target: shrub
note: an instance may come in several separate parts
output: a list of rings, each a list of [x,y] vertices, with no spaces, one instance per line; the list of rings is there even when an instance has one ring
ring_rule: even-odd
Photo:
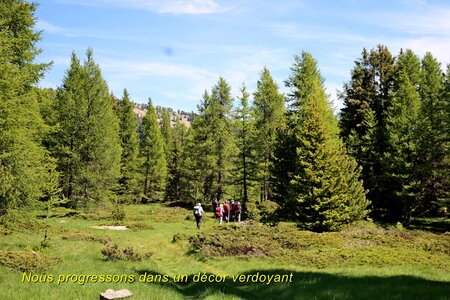
[[[124,225],[129,228],[136,231],[137,230],[153,230],[154,228],[153,226],[147,223],[143,222],[126,222]]]
[[[0,264],[10,268],[24,272],[44,272],[52,265],[57,261],[57,259],[49,257],[41,253],[33,251],[10,251],[0,250]]]
[[[176,243],[183,240],[187,240],[187,235],[179,233],[178,233],[174,235],[172,239],[172,243]]]
[[[126,215],[125,212],[124,206],[120,204],[114,204],[114,205],[111,216],[112,220],[117,221],[122,221],[124,220]]]
[[[83,232],[68,232],[70,233],[66,233],[62,238],[64,240],[84,241],[98,242],[102,243],[106,243],[108,239],[107,237],[100,237]]]
[[[8,211],[8,214],[0,217],[0,224],[2,224],[5,229],[13,230],[13,231],[17,230],[19,231],[24,230],[33,232],[37,232],[45,227],[44,225],[36,221],[35,218],[34,212],[27,210],[14,210],[12,209]]]
[[[117,244],[112,245],[109,239],[105,242],[105,248],[101,250],[101,253],[107,258],[105,259],[114,261],[119,260],[124,260],[139,261],[147,257],[150,257],[152,254],[148,252],[146,253],[140,253],[136,251],[131,247],[127,247],[121,250]]]
[[[262,201],[260,205],[259,204],[259,209],[261,218],[260,220],[264,223],[269,225],[274,226],[278,223],[278,218],[276,215],[276,211],[278,210],[279,206],[278,204],[272,201]]]

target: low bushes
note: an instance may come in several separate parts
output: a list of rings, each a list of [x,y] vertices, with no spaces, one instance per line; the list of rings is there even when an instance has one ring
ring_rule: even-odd
[[[116,261],[117,260],[122,260],[139,261],[152,255],[153,254],[149,252],[145,253],[142,253],[138,252],[131,247],[127,247],[122,249],[121,250],[117,244],[112,244],[110,240],[108,239],[105,243],[105,248],[101,250],[101,252],[105,257],[108,260]]]
[[[383,266],[388,265],[432,265],[440,269],[450,269],[450,264],[448,258],[450,251],[450,235],[436,234],[420,231],[385,229],[375,226],[365,226],[349,227],[341,232],[323,233],[316,233],[308,231],[301,231],[289,224],[281,224],[275,227],[270,227],[255,223],[243,223],[241,225],[229,224],[215,227],[211,230],[188,238],[193,252],[208,257],[233,256],[258,256],[281,259],[285,261],[295,262],[304,266],[321,268],[346,265],[350,266],[365,265]]]

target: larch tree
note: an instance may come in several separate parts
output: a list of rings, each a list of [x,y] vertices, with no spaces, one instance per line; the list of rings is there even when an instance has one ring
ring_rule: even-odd
[[[268,69],[265,67],[260,74],[260,78],[257,83],[257,89],[254,93],[253,113],[255,120],[256,134],[254,140],[256,155],[258,166],[258,180],[260,187],[260,200],[266,201],[272,198],[272,189],[270,185],[270,172],[272,157],[275,149],[276,135],[278,130],[282,130],[285,126],[285,117],[284,96],[278,91],[278,87],[276,83],[273,79]]]
[[[210,152],[211,148],[205,147],[203,143],[200,143],[200,136],[203,136],[203,141],[207,141],[205,136],[203,134],[203,128],[201,123],[203,123],[202,117],[196,117],[193,121],[191,126],[187,131],[183,140],[182,147],[182,156],[180,172],[180,186],[181,198],[185,203],[192,204],[210,200],[205,198],[209,193],[209,179],[212,178],[210,165],[212,165],[211,154]]]
[[[450,195],[450,179],[447,171],[450,167],[449,154],[450,143],[448,137],[447,125],[448,121],[446,112],[448,109],[448,99],[445,95],[445,76],[441,69],[441,64],[433,57],[431,53],[426,53],[421,62],[422,73],[419,92],[421,99],[421,109],[419,114],[420,122],[418,128],[420,139],[418,143],[419,169],[421,181],[420,186],[420,192],[422,199],[422,209],[423,213],[435,210],[442,206],[449,201]]]
[[[233,123],[231,114],[232,112],[232,104],[233,100],[231,96],[231,88],[223,78],[219,78],[217,84],[213,87],[211,92],[209,112],[212,117],[209,130],[210,130],[213,141],[214,176],[213,189],[213,194],[217,199],[218,201],[222,201],[228,193],[228,189],[232,184],[231,172],[233,159],[236,152],[234,141],[234,136],[232,131]]]
[[[413,212],[420,204],[418,185],[419,178],[417,173],[418,161],[418,128],[420,120],[419,114],[421,107],[419,91],[421,73],[420,60],[410,49],[405,52],[401,51],[396,64],[395,79],[392,96],[392,101],[390,106],[387,111],[386,126],[388,141],[388,146],[383,158],[383,162],[395,196],[390,204],[388,213],[391,219],[397,218],[407,226],[411,221]]]
[[[142,185],[144,197],[143,201],[149,201],[162,200],[164,195],[167,173],[167,169],[166,158],[164,150],[164,143],[158,124],[155,108],[153,107],[151,99],[149,97],[148,109],[146,114],[142,121],[142,124],[140,140],[140,155],[142,158],[142,165],[141,170],[143,174],[143,181]]]
[[[109,198],[120,174],[120,164],[122,150],[119,135],[119,121],[113,110],[113,100],[109,92],[107,84],[102,76],[100,68],[94,61],[92,49],[87,49],[86,54],[86,59],[82,65],[74,53],[72,55],[70,68],[67,72],[62,85],[59,89],[55,108],[58,113],[57,123],[59,128],[55,134],[55,146],[52,152],[57,159],[59,171],[61,175],[61,185],[65,196],[71,200],[72,205],[79,206],[87,206],[91,203]]]
[[[46,150],[42,145],[42,139],[47,129],[40,114],[38,101],[33,89],[50,65],[34,63],[36,56],[41,52],[36,46],[41,37],[40,32],[33,30],[36,20],[34,16],[37,4],[16,0],[0,1],[0,216],[8,214],[9,211],[29,204],[44,197],[48,190],[54,190],[50,185],[54,181],[51,174],[55,174],[53,164]]]
[[[138,159],[139,151],[139,138],[137,132],[137,119],[133,109],[133,104],[130,99],[128,91],[124,88],[122,99],[118,102],[117,113],[119,119],[120,127],[119,136],[122,149],[121,162],[121,168],[118,193],[123,196],[125,202],[132,201],[134,202],[138,200],[138,195],[140,194],[139,187],[139,163]]]
[[[252,114],[252,109],[249,103],[249,94],[246,89],[245,85],[243,85],[240,90],[242,95],[238,98],[239,102],[239,105],[235,110],[236,143],[238,152],[237,153],[234,170],[235,174],[235,183],[237,186],[242,203],[243,210],[246,216],[253,218],[256,217],[256,201],[255,197],[250,197],[255,193],[252,193],[256,180],[256,176],[257,166],[255,154],[255,144],[254,142],[256,133],[254,120]]]
[[[212,202],[215,196],[214,187],[215,172],[214,139],[213,133],[211,129],[214,123],[214,118],[212,111],[211,97],[207,91],[205,91],[201,102],[198,106],[198,114],[192,122],[192,126],[189,131],[186,140],[186,149],[184,157],[184,181],[186,190],[193,201],[197,201]]]
[[[161,111],[161,118],[162,120],[160,128],[162,137],[163,137],[164,143],[164,150],[166,158],[166,164],[168,165],[172,162],[172,157],[171,157],[173,149],[172,150],[173,144],[174,134],[173,129],[171,125],[171,121],[170,114],[167,108],[162,108]]]
[[[192,124],[192,136],[187,140],[193,144],[188,149],[186,153],[189,158],[187,167],[193,171],[189,185],[193,194],[202,196],[195,196],[197,200],[203,201],[211,203],[215,198],[219,201],[223,200],[227,194],[229,194],[233,185],[232,176],[233,161],[236,151],[234,140],[232,113],[232,105],[231,88],[223,78],[219,78],[218,82],[213,88],[210,95],[206,90],[201,103],[198,107],[198,114],[195,118]]]

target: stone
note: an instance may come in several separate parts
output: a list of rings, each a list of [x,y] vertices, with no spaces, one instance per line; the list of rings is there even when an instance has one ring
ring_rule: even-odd
[[[116,290],[109,289],[102,293],[100,293],[100,300],[104,300],[119,299],[127,298],[133,296],[133,295],[128,289]]]

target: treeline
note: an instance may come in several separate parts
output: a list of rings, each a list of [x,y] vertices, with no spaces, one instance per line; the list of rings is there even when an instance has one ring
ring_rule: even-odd
[[[222,78],[208,91],[204,93],[191,127],[187,128],[180,122],[171,127],[169,110],[161,108],[162,123],[158,124],[156,111],[149,98],[147,113],[139,123],[133,112],[134,105],[125,89],[120,99],[111,94],[89,48],[83,62],[73,53],[70,66],[57,90],[37,88],[37,84],[51,65],[34,63],[35,57],[40,51],[35,47],[41,33],[34,31],[36,5],[16,0],[0,2],[0,214],[3,218],[18,208],[61,199],[62,205],[80,209],[94,206],[104,201],[112,201],[115,215],[123,215],[123,204],[163,201],[185,206],[198,202],[206,204],[231,198],[242,201],[246,218],[274,221],[285,219],[297,222],[299,227],[317,231],[337,230],[345,224],[370,216],[381,221],[410,223],[415,216],[435,216],[446,209],[450,196],[450,68],[444,75],[441,64],[428,52],[421,60],[411,50],[401,51],[395,58],[384,45],[369,51],[364,49],[354,67],[341,95],[344,107],[337,117],[332,110],[317,63],[308,52],[295,56],[290,75],[285,82],[288,94],[281,94],[267,67],[261,71],[255,92],[251,95],[243,84],[237,99],[232,98],[230,85]]]

